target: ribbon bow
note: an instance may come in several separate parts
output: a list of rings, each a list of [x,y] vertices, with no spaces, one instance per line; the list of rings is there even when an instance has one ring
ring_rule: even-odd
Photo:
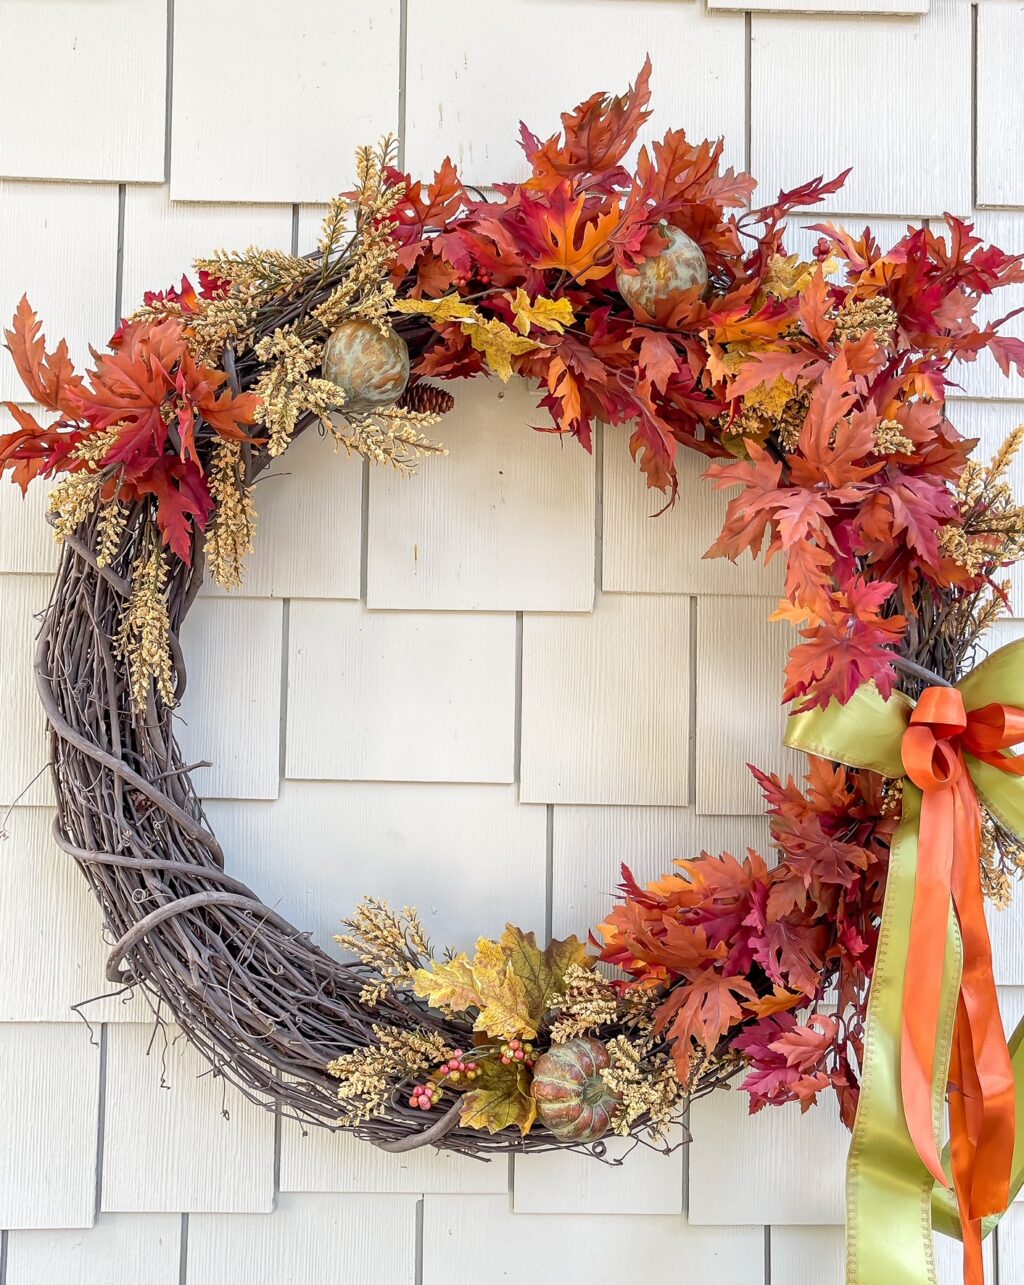
[[[903,779],[903,815],[891,848],[886,894],[868,1005],[860,1100],[847,1169],[847,1285],[920,1285],[936,1281],[930,1227],[963,1239],[965,1285],[983,1285],[982,1238],[1024,1182],[1024,1119],[1024,1021],[1007,1046],[999,1013],[980,875],[982,804],[1006,829],[1024,841],[1024,760],[1006,752],[1024,741],[1024,640],[1000,649],[954,686],[926,687],[916,706],[899,692],[886,701],[872,684],[859,688],[850,702],[790,716],[785,743],[825,758]],[[948,1083],[949,1140],[947,1163],[940,1155],[942,1118]]]

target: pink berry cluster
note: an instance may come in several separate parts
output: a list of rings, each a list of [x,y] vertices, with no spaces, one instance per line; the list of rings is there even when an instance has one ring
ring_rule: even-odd
[[[468,1082],[477,1079],[480,1073],[478,1063],[474,1061],[464,1061],[464,1050],[456,1049],[449,1060],[441,1065],[438,1073],[441,1078],[446,1078],[454,1084],[458,1084],[464,1076]]]
[[[467,1061],[463,1050],[456,1048],[449,1060],[441,1064],[426,1083],[414,1086],[408,1100],[411,1107],[423,1110],[429,1110],[439,1102],[443,1094],[442,1085],[444,1081],[457,1085],[463,1081],[472,1082],[480,1076],[479,1064],[471,1059]]]
[[[536,1059],[533,1045],[529,1042],[523,1042],[517,1039],[513,1039],[501,1046],[500,1051],[502,1064],[507,1066],[514,1062],[522,1062],[529,1066],[533,1066]]]
[[[409,1105],[428,1112],[441,1098],[441,1092],[437,1085],[429,1083],[414,1086],[409,1099]]]

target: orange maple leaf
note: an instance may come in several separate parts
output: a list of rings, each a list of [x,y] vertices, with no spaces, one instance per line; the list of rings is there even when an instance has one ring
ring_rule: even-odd
[[[673,1055],[681,1080],[688,1076],[693,1040],[709,1051],[714,1049],[723,1035],[733,1026],[742,1022],[744,1016],[740,1001],[751,1001],[757,996],[749,980],[740,976],[724,976],[713,969],[690,970],[658,1010],[655,1023],[656,1032],[666,1031],[673,1044]]]

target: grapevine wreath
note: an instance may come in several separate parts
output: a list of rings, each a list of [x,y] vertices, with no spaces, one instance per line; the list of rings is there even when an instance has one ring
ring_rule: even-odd
[[[1014,644],[972,669],[977,643],[1008,602],[1003,571],[1024,553],[1024,517],[1005,480],[1023,425],[984,467],[945,414],[953,366],[989,352],[1005,373],[1024,373],[1024,344],[976,318],[982,298],[1024,278],[1023,260],[981,243],[968,224],[948,215],[943,233],[913,227],[892,250],[824,224],[809,262],[786,250],[784,218],[842,186],[818,179],[754,208],[754,181],[721,166],[722,142],[690,143],[681,129],[640,150],[633,172],[622,165],[648,115],[650,63],[626,95],[589,97],[548,140],[521,129],[531,176],[487,195],[465,187],[449,159],[426,184],[396,171],[389,142],[359,151],[357,189],[330,202],[317,251],[305,257],[252,248],[197,261],[197,284],[148,295],[82,377],[62,344],[49,351],[28,300],[20,302],[6,341],[32,401],[57,416],[49,423],[10,403],[17,429],[0,439],[0,462],[20,486],[55,475],[49,513],[64,554],[39,634],[35,673],[50,729],[57,840],[92,884],[112,936],[109,982],[141,989],[242,1092],[304,1121],[349,1129],[390,1152],[431,1144],[471,1155],[568,1147],[603,1156],[605,1134],[662,1146],[689,1100],[736,1080],[755,1110],[834,1092],[853,1135],[848,1182],[848,1281],[933,1279],[929,1221],[964,1239],[967,1280],[980,1280],[980,1236],[1021,1181],[1013,1162],[1015,1060],[1000,1026],[981,899],[1008,902],[1011,876],[1024,866],[1024,784],[1010,747],[1024,739],[1024,660]],[[256,526],[253,481],[301,433],[314,427],[349,452],[405,472],[437,446],[427,434],[454,401],[442,382],[482,374],[532,382],[551,431],[590,449],[593,423],[626,427],[631,455],[667,506],[677,501],[676,447],[702,452],[715,487],[737,488],[709,556],[782,555],[786,586],[776,617],[800,627],[784,676],[790,743],[812,753],[805,786],[758,771],[778,858],[701,854],[645,888],[624,869],[621,899],[592,935],[544,944],[513,926],[467,953],[434,954],[413,911],[366,899],[337,938],[353,962],[332,958],[229,874],[174,738],[173,715],[186,681],[179,631],[206,572],[227,589],[238,585]],[[940,1114],[947,1098],[951,1157],[943,1156]]]

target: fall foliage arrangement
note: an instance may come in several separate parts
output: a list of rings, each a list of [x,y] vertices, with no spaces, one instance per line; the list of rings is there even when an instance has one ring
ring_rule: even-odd
[[[1005,479],[1024,426],[983,466],[945,413],[956,365],[987,355],[1024,374],[1024,343],[977,319],[980,302],[1002,286],[1024,281],[1023,260],[981,243],[968,224],[948,215],[943,233],[912,228],[893,249],[824,224],[810,261],[787,251],[785,218],[842,186],[818,179],[757,207],[752,178],[722,167],[722,146],[670,131],[623,166],[649,114],[649,63],[624,96],[593,95],[547,140],[521,130],[531,175],[483,198],[445,161],[429,183],[397,172],[390,142],[359,152],[357,188],[330,203],[317,251],[304,257],[252,248],[198,260],[194,284],[146,296],[83,376],[22,299],[6,341],[42,421],[11,403],[17,429],[0,439],[0,464],[19,485],[54,477],[49,514],[64,555],[39,638],[35,672],[51,730],[57,838],[94,887],[115,942],[107,968],[111,983],[142,987],[242,1091],[306,1120],[350,1129],[389,1151],[431,1144],[472,1154],[573,1146],[603,1157],[605,1135],[671,1148],[688,1101],[732,1081],[755,1110],[834,1094],[853,1135],[848,1181],[848,1282],[934,1280],[929,1225],[964,1239],[966,1281],[981,1281],[980,1237],[1021,1184],[1013,1153],[1017,1040],[1009,1050],[998,1016],[982,898],[1004,905],[1024,860],[1024,782],[1012,747],[1024,741],[1024,652],[1012,644],[974,668],[975,649],[1008,600],[1005,569],[1024,554],[1024,517]],[[454,399],[442,383],[480,374],[534,385],[550,431],[590,449],[594,423],[608,424],[668,506],[677,500],[676,450],[701,451],[711,484],[734,492],[710,556],[783,558],[786,586],[776,616],[800,627],[782,690],[793,711],[786,740],[811,754],[804,784],[759,772],[775,854],[695,854],[645,888],[624,867],[621,898],[589,936],[545,943],[513,926],[467,953],[434,953],[413,911],[364,900],[337,939],[354,963],[329,956],[228,873],[173,737],[173,712],[185,682],[178,632],[206,572],[227,589],[239,585],[257,524],[252,483],[299,434],[315,427],[346,451],[404,472],[439,450],[432,431]]]

